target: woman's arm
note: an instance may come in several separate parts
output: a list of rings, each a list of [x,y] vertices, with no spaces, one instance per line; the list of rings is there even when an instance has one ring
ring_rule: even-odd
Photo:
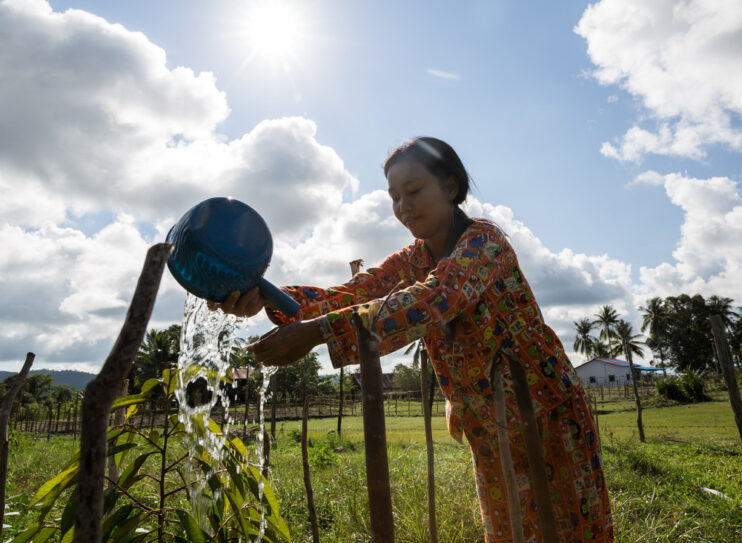
[[[342,285],[325,289],[309,286],[298,286],[282,287],[281,289],[300,304],[300,312],[295,318],[288,318],[273,308],[266,306],[266,312],[271,321],[278,325],[282,325],[296,321],[313,319],[334,311],[369,301],[386,295],[394,289],[401,281],[408,284],[412,282],[412,275],[407,254],[411,250],[409,247],[390,256],[379,266],[357,274],[349,281]]]
[[[335,368],[358,362],[356,329],[352,322],[352,314],[357,312],[365,322],[370,323],[376,317],[374,331],[379,338],[380,355],[387,354],[429,333],[433,328],[445,325],[469,307],[479,301],[482,293],[491,286],[497,278],[505,275],[511,259],[505,257],[512,254],[512,249],[503,236],[492,227],[475,226],[459,241],[450,256],[441,260],[424,282],[418,282],[396,292],[385,301],[381,298],[327,313],[325,323],[320,322]]]

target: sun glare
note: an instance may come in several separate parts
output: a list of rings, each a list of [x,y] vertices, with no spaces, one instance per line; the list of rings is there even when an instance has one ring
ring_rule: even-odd
[[[296,59],[300,52],[303,36],[303,21],[297,5],[281,0],[259,1],[251,5],[246,14],[245,33],[251,57],[272,62],[286,63]]]

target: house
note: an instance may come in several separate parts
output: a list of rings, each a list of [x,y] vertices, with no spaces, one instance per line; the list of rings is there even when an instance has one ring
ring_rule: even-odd
[[[593,386],[622,386],[627,383],[631,383],[631,377],[629,363],[623,360],[604,358],[593,358],[593,359],[575,368],[575,370],[580,378],[584,386],[588,387]],[[651,372],[662,371],[661,368],[657,368],[638,364],[633,364],[636,371],[641,375],[641,372]]]

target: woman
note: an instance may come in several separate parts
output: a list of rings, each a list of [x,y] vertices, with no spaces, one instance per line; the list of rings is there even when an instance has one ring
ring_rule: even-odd
[[[613,541],[613,536],[607,491],[602,470],[597,436],[584,392],[557,336],[546,324],[511,247],[502,231],[490,221],[469,218],[459,207],[469,191],[469,175],[452,147],[436,138],[417,138],[393,151],[383,166],[395,215],[416,238],[411,245],[387,258],[379,267],[355,275],[348,284],[332,288],[292,287],[283,289],[301,304],[300,317],[289,322],[279,313],[266,306],[269,317],[279,326],[248,347],[260,362],[280,365],[294,362],[320,343],[327,343],[335,368],[358,362],[357,338],[351,315],[358,312],[378,337],[381,356],[423,337],[446,402],[449,433],[459,442],[465,434],[472,452],[481,511],[487,542],[512,541],[507,498],[499,456],[490,372],[495,357],[500,362],[507,391],[511,390],[510,360],[518,360],[525,371],[541,435],[554,512],[563,542]],[[540,541],[537,514],[515,399],[511,392],[506,399],[510,446],[516,477],[525,541]],[[240,296],[235,291],[221,307],[226,312],[244,316],[254,315],[265,306],[256,288]]]

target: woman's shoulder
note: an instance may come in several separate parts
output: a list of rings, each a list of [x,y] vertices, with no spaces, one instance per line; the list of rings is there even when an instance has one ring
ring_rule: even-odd
[[[488,219],[480,218],[471,218],[472,223],[467,230],[467,234],[471,236],[480,236],[483,234],[487,235],[490,239],[493,239],[506,242],[506,235],[502,229],[496,224]]]

